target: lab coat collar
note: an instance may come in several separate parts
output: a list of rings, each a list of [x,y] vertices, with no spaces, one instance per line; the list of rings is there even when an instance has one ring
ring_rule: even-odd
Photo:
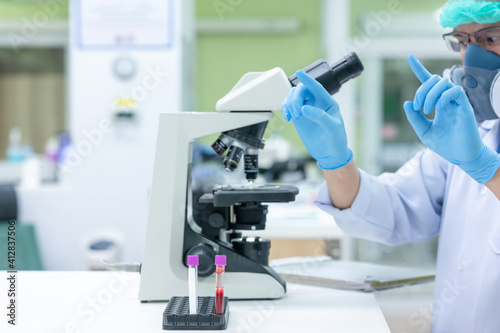
[[[490,120],[488,121],[484,121],[481,125],[481,127],[488,131],[484,136],[483,139],[484,144],[495,151],[498,152],[499,145],[500,141],[500,120]],[[487,127],[482,127],[484,123]]]
[[[493,120],[486,120],[482,122],[479,126],[481,128],[487,130],[491,130],[494,126],[498,124],[499,120],[497,119]]]

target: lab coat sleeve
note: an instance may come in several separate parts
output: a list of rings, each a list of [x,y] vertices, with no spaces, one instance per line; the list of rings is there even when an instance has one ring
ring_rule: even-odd
[[[415,242],[435,236],[439,231],[443,199],[445,191],[447,174],[449,163],[431,151],[425,149],[409,161],[395,173],[385,173],[377,177],[372,176],[360,170],[361,181],[358,193],[351,207],[343,210],[336,208],[331,201],[325,181],[321,187],[315,203],[319,208],[332,215],[340,228],[350,236],[379,242],[390,245],[398,245],[409,242]]]

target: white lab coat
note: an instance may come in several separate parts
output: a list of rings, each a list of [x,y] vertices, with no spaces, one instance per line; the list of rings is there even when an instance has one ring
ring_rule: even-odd
[[[350,209],[340,210],[332,205],[326,184],[322,185],[316,203],[320,208],[334,216],[338,226],[351,236],[394,245],[419,241],[440,234],[439,242],[434,300],[432,310],[432,332],[482,332],[500,332],[500,202],[488,188],[476,182],[460,169],[428,150],[419,153],[394,174],[384,174],[378,177],[371,176],[360,170],[361,176],[360,189]],[[479,128],[484,144],[498,152],[500,140],[500,120],[484,121]],[[431,319],[430,307],[410,314],[409,323],[422,331]]]

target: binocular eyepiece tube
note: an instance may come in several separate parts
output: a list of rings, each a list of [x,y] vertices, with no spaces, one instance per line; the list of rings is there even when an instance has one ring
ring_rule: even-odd
[[[325,60],[321,59],[302,69],[308,74],[315,79],[332,95],[339,91],[342,84],[353,78],[358,76],[365,69],[355,52],[351,52],[344,57],[344,58],[330,66]],[[292,86],[296,86],[300,83],[295,74],[293,74],[288,78]]]

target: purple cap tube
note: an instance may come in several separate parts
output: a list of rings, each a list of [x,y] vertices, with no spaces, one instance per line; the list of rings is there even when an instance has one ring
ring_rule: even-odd
[[[199,258],[197,255],[189,255],[187,259],[188,271],[188,277],[189,299],[189,314],[196,314],[198,306],[197,285]]]
[[[196,255],[189,255],[187,259],[187,265],[190,266],[198,266],[199,264],[199,257]]]

